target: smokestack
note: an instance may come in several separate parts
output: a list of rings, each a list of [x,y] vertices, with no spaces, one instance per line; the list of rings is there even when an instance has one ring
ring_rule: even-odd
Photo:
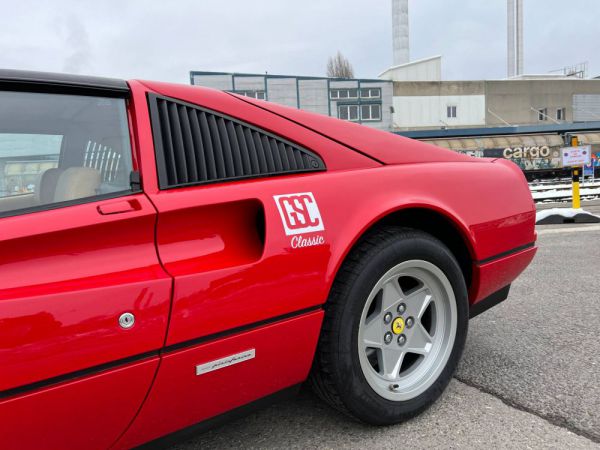
[[[510,78],[524,73],[524,53],[523,16],[523,0],[507,0],[507,76]]]
[[[507,77],[509,78],[514,77],[516,73],[515,68],[515,0],[507,0]]]
[[[410,62],[409,45],[409,29],[408,6],[408,0],[392,0],[393,40],[393,66],[404,64]]]
[[[516,10],[517,19],[516,42],[517,40],[516,55],[516,71],[517,75],[522,75],[524,72],[524,54],[523,31],[523,0],[517,0],[517,12]]]

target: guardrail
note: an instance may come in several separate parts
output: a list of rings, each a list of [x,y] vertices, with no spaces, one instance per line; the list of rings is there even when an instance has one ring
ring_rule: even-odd
[[[555,184],[553,185],[549,184],[541,186],[530,185],[530,189],[532,193],[536,192],[540,192],[556,190],[568,190],[572,189],[572,183],[562,183],[560,184]],[[580,183],[580,188],[600,188],[600,182],[586,182],[584,183]]]
[[[553,185],[549,184],[539,185],[530,185],[530,189],[534,200],[536,203],[545,202],[560,202],[572,200],[572,185],[562,182]],[[600,182],[589,182],[580,184],[580,194],[581,200],[592,200],[600,198]]]

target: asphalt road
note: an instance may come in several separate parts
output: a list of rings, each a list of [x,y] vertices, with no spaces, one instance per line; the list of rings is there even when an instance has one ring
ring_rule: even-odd
[[[442,398],[427,412],[407,423],[385,428],[373,428],[356,423],[328,408],[306,388],[297,399],[271,407],[177,445],[174,449],[225,448],[454,448],[600,448],[600,225],[562,225],[539,227],[539,252],[534,262],[515,283],[507,301],[471,321],[466,350],[455,378]]]

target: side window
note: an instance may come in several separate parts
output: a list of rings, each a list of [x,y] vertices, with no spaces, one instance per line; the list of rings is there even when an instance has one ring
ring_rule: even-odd
[[[17,214],[50,207],[57,207],[67,202],[130,191],[130,177],[132,162],[125,103],[122,99],[72,95],[0,91],[0,215]]]
[[[190,104],[153,94],[148,97],[149,102],[157,164],[159,184],[161,189],[223,181],[326,170],[324,163],[318,155],[291,142],[233,118]]]

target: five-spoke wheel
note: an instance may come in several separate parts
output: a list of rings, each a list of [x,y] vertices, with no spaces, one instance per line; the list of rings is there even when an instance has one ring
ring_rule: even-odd
[[[457,315],[454,296],[450,283],[441,270],[427,261],[412,260],[398,264],[383,275],[373,289],[363,308],[359,330],[359,355],[362,370],[371,387],[383,397],[394,400],[406,400],[419,395],[433,382],[446,362],[453,345],[456,331]]]
[[[425,409],[437,399],[452,377],[464,347],[468,325],[468,303],[465,279],[460,266],[451,251],[437,238],[418,230],[391,226],[377,229],[367,234],[348,256],[338,274],[325,307],[325,318],[311,376],[312,384],[316,392],[333,407],[358,419],[373,424],[393,424],[412,417]]]

